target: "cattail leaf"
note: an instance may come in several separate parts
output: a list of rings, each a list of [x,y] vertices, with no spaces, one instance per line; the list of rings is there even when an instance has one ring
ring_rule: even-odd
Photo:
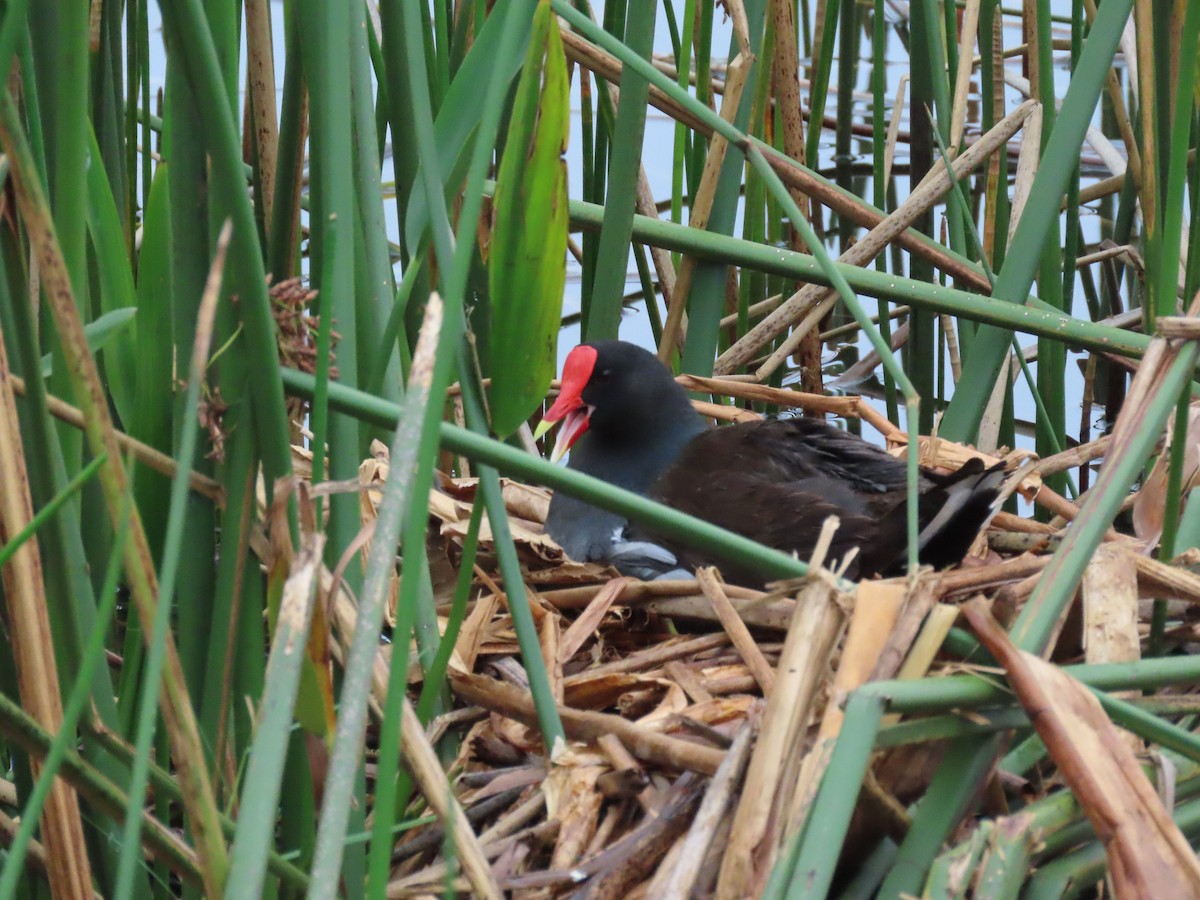
[[[113,402],[126,428],[133,413],[136,379],[135,330],[124,326],[131,323],[137,298],[125,238],[111,188],[93,132],[89,133],[91,158],[87,173],[87,207],[88,229],[95,252],[95,262],[98,279],[101,316],[108,324],[99,328],[93,350],[104,347],[103,361]]]
[[[491,410],[495,432],[504,437],[514,432],[539,405],[554,375],[556,342],[561,319],[568,221],[565,151],[569,110],[566,62],[555,19],[548,0],[542,0],[535,15],[533,33],[515,98],[512,120],[496,186],[495,227],[491,237],[489,275],[493,317]]]

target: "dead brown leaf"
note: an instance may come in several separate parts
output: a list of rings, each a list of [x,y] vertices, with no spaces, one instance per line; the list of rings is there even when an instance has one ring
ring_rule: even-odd
[[[991,614],[987,601],[979,597],[962,608],[976,634],[1007,671],[1011,686],[1066,781],[1090,819],[1102,844],[1106,847],[1115,894],[1119,897],[1188,898],[1200,896],[1200,862],[1140,767],[1137,760],[1092,693],[1058,667],[1018,648]]]

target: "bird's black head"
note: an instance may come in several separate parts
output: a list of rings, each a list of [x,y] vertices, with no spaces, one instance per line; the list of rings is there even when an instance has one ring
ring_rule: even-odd
[[[693,433],[702,426],[683,389],[674,381],[669,370],[651,353],[633,344],[616,339],[582,344],[573,349],[565,361],[559,397],[547,412],[537,432],[540,436],[556,422],[563,421],[551,458],[557,461],[589,429],[595,438],[606,441],[644,441],[665,430],[682,427]]]

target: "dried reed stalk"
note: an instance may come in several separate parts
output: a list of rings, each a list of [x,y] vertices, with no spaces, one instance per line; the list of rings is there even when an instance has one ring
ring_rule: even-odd
[[[714,774],[723,756],[721,751],[666,736],[637,725],[617,715],[587,712],[561,707],[559,711],[567,735],[573,740],[591,742],[606,734],[615,734],[636,757],[659,766],[698,772],[707,775]],[[462,673],[450,673],[450,686],[455,693],[466,701],[530,726],[536,726],[537,718],[533,703],[526,692],[492,678]]]
[[[762,729],[754,749],[746,781],[735,814],[718,881],[717,898],[747,897],[756,881],[754,854],[767,830],[769,817],[780,785],[783,761],[789,749],[799,741],[811,715],[813,703],[826,672],[844,620],[835,589],[823,576],[812,580],[799,595],[781,654],[773,693],[764,712]]]

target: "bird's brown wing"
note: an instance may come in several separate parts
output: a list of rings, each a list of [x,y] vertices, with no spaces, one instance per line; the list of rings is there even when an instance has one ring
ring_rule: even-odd
[[[903,490],[906,484],[906,468],[904,462],[856,436],[819,420],[791,418],[766,420],[713,429],[693,440],[677,463],[705,470],[732,469],[758,473],[765,481],[782,482],[818,477],[834,481],[850,490],[869,494]]]
[[[807,561],[811,555],[825,520],[833,514],[841,521],[828,553],[828,561],[841,560],[855,546],[869,559],[893,556],[896,542],[903,547],[904,533],[893,534],[863,508],[842,503],[823,486],[819,477],[772,483],[755,473],[733,470],[718,474],[710,471],[705,479],[693,477],[683,466],[674,466],[652,487],[651,496],[677,509]],[[761,585],[765,580],[761,572],[724,562],[657,535],[653,539],[671,548],[684,566],[717,564],[729,580],[746,585]],[[858,574],[857,561],[847,572],[852,578]]]

